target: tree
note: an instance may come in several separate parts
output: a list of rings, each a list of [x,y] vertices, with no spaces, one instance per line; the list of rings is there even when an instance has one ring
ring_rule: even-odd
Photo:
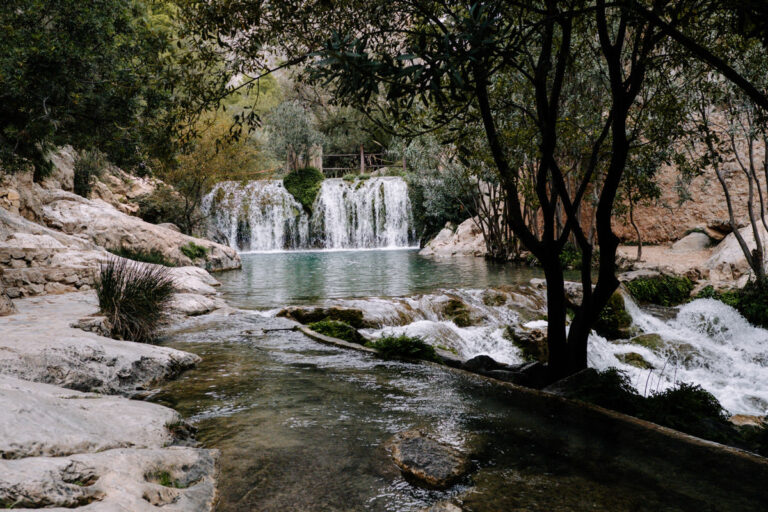
[[[296,100],[282,102],[267,116],[266,125],[271,149],[275,152],[276,156],[286,162],[290,170],[296,170],[301,167],[309,165],[311,148],[317,144],[321,144],[323,140],[322,134],[315,127],[311,113]]]
[[[459,150],[472,149],[467,132],[481,126],[485,153],[503,191],[508,221],[519,240],[541,262],[547,281],[549,367],[552,378],[562,377],[586,367],[588,333],[618,286],[615,261],[618,239],[610,226],[627,166],[641,160],[651,172],[673,157],[664,148],[673,149],[685,103],[677,100],[676,90],[684,84],[690,55],[712,67],[741,89],[759,105],[768,105],[766,96],[696,36],[712,33],[711,14],[716,21],[734,16],[733,10],[723,10],[718,2],[698,0],[648,2],[636,0],[607,3],[603,0],[543,0],[528,2],[493,0],[463,4],[414,0],[311,2],[285,1],[278,7],[245,1],[237,3],[237,24],[248,27],[249,44],[239,55],[244,61],[263,62],[263,49],[272,45],[292,61],[308,65],[310,79],[326,85],[337,100],[370,114],[384,114],[410,136],[452,125]],[[563,271],[559,259],[568,240],[574,240],[582,255],[581,276],[584,297],[567,329]],[[203,9],[193,9],[190,14],[204,31],[229,34],[239,29],[218,11],[214,19]],[[591,275],[595,242],[600,245],[596,282]],[[535,217],[526,217],[524,199],[532,196]]]

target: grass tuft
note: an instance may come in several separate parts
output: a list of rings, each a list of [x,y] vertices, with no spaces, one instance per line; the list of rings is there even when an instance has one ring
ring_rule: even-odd
[[[193,260],[200,258],[206,258],[208,252],[208,248],[195,244],[192,240],[189,243],[179,248],[184,255]]]
[[[161,266],[152,266],[124,259],[114,258],[100,265],[100,271],[95,283],[101,313],[105,315],[110,323],[112,336],[119,339],[132,340],[137,342],[150,343],[154,341],[158,329],[166,314],[175,290],[168,268]]]

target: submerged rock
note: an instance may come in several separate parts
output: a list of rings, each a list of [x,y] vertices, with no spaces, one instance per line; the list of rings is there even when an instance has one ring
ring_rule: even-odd
[[[392,458],[405,475],[426,486],[441,489],[449,487],[467,473],[471,467],[469,458],[454,448],[430,438],[418,430],[411,430],[399,434],[389,442]]]
[[[634,352],[627,352],[629,353],[617,354],[616,357],[618,360],[626,364],[642,369],[653,369],[654,367],[652,364],[645,360],[645,359],[641,354]]]
[[[516,326],[508,326],[505,330],[504,334],[505,338],[509,339],[521,352],[525,360],[530,361],[537,361],[543,363],[547,362],[549,354],[547,335],[546,330],[537,328],[531,329],[527,329]]]

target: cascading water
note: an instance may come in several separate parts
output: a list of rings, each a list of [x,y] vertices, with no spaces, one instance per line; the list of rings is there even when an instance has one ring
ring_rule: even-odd
[[[341,179],[325,180],[313,207],[312,232],[318,239],[319,245],[328,249],[351,248],[384,248],[409,247],[413,239],[411,206],[405,181],[396,177],[385,177],[352,182],[347,182]]]
[[[232,182],[218,183],[209,194],[203,198],[202,208],[208,220],[208,237],[216,241],[242,251],[262,251],[306,248],[309,238],[309,219],[301,205],[284,187],[280,180],[259,180],[243,184]]]
[[[233,182],[221,182],[204,198],[202,208],[208,219],[208,237],[241,251],[265,251],[322,248],[327,249],[402,248],[412,246],[415,241],[410,203],[406,181],[397,177],[380,177],[350,182],[340,179],[329,179],[324,181],[313,206],[313,213],[311,218],[279,180],[262,180],[241,184]]]

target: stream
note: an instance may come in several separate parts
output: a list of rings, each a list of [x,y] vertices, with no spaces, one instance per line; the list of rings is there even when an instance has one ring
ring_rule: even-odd
[[[509,363],[522,361],[516,348],[499,334],[506,322],[540,324],[539,302],[518,288],[540,274],[537,270],[490,263],[478,258],[426,259],[411,250],[293,252],[243,255],[243,270],[218,274],[224,297],[238,313],[191,318],[168,333],[166,344],[202,356],[202,364],[160,389],[152,400],[175,408],[198,429],[197,438],[202,446],[222,450],[219,511],[420,511],[437,502],[452,498],[461,502],[464,511],[582,511],[593,510],[630,511],[717,510],[706,503],[706,483],[688,482],[701,487],[701,502],[643,479],[615,459],[611,449],[586,431],[566,428],[557,418],[534,413],[516,404],[508,391],[479,379],[430,365],[381,360],[370,355],[322,345],[289,328],[289,321],[274,316],[279,307],[292,304],[342,304],[363,308],[367,316],[381,319],[382,327],[366,331],[371,336],[401,331],[439,338],[464,357],[486,352]],[[740,378],[715,390],[742,412],[754,413],[767,403],[764,331],[738,324],[732,332],[714,327],[696,329],[692,320],[664,338],[679,338],[690,344],[695,336],[708,333],[700,354],[714,350],[718,360],[707,363],[716,374],[698,371],[712,382],[721,381],[718,372],[741,367]],[[445,442],[471,453],[476,470],[463,481],[446,491],[427,490],[405,481],[383,446],[395,433],[418,427]],[[462,329],[441,316],[436,306],[448,296],[458,296],[482,322]],[[595,336],[590,365],[617,366],[615,355],[628,350],[626,343],[612,344]],[[678,315],[664,321],[630,304],[631,315],[659,333],[685,320]],[[664,349],[654,350],[632,347],[658,366],[664,362]],[[741,337],[751,331],[753,349],[732,350],[734,336]],[[487,287],[496,287],[505,299],[488,302],[481,293]],[[684,318],[708,313],[700,306]],[[664,386],[663,376],[651,382],[654,387]]]

